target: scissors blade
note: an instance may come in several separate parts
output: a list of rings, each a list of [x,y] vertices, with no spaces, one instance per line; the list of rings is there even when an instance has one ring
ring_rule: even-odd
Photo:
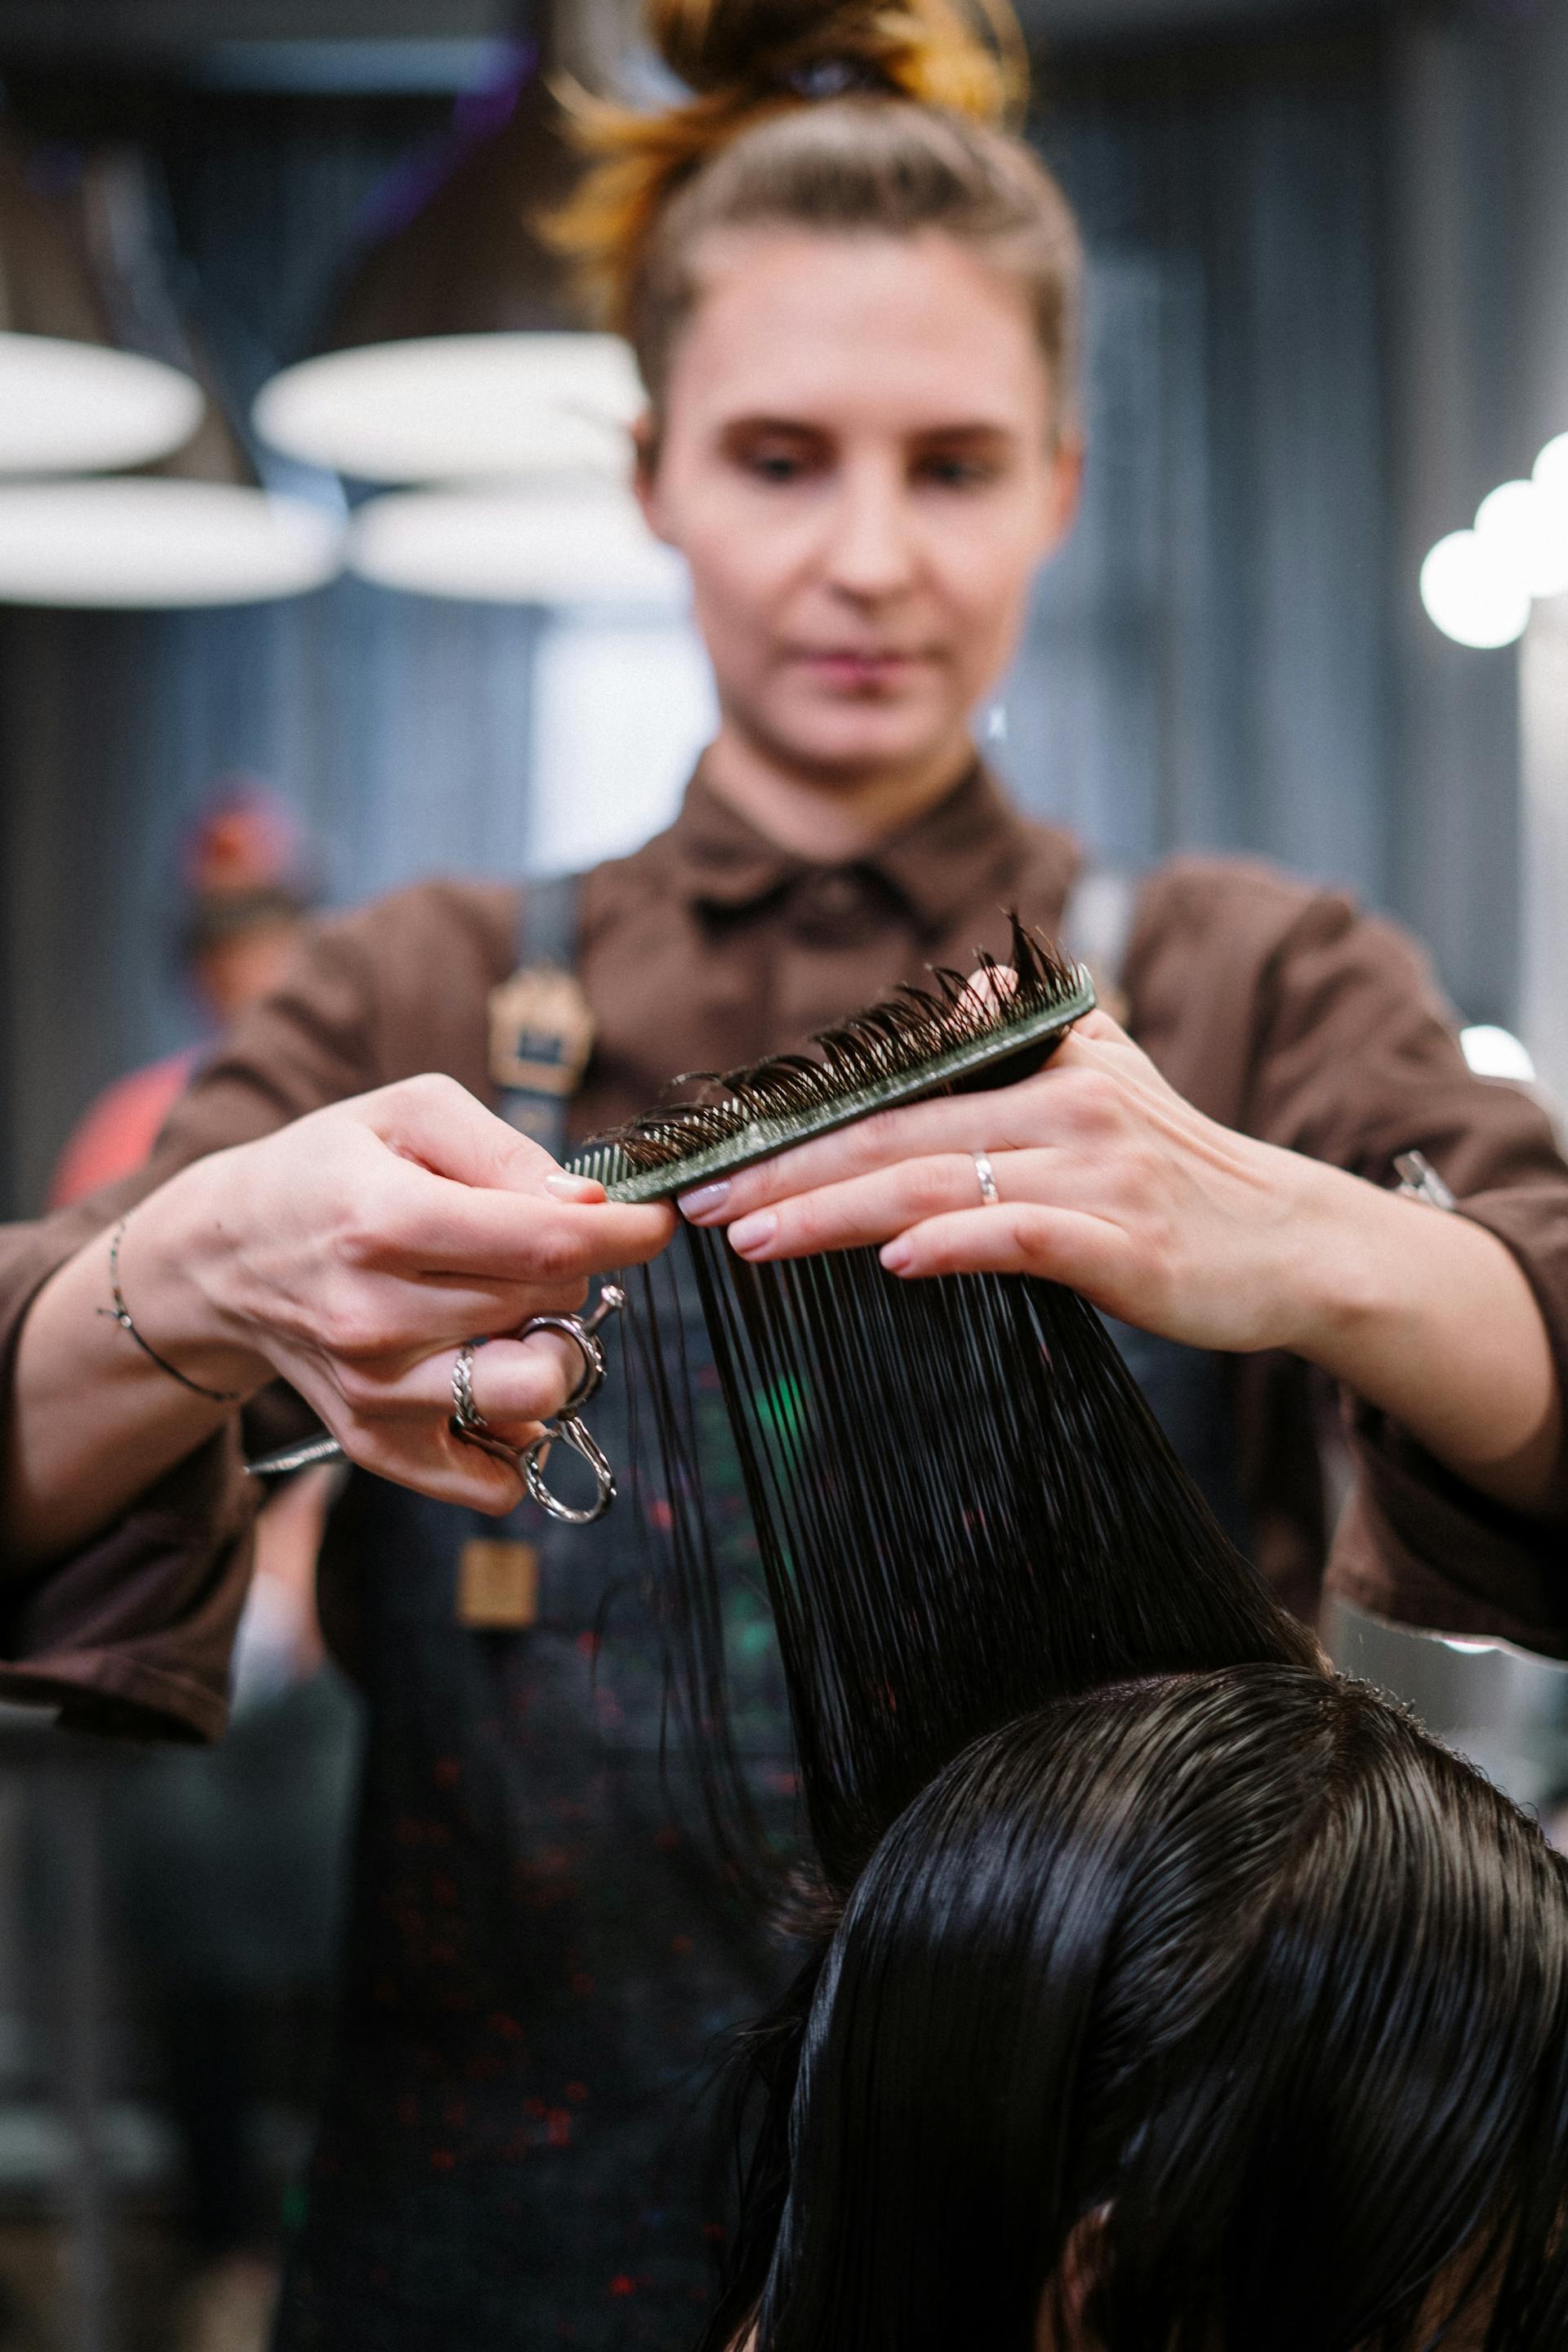
[[[342,1446],[325,1431],[302,1440],[247,1462],[245,1467],[247,1475],[263,1477],[286,1475],[316,1465],[344,1458]]]

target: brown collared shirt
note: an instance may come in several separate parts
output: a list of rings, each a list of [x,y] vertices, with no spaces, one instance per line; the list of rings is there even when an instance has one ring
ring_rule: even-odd
[[[1387,1184],[1395,1152],[1423,1150],[1473,1216],[1499,1235],[1521,1262],[1542,1307],[1568,1386],[1568,1175],[1543,1114],[1521,1089],[1471,1075],[1422,954],[1405,935],[1344,896],[1242,861],[1181,857],[1156,868],[1142,885],[1124,976],[1131,1029],[1173,1085],[1216,1120]],[[978,769],[935,809],[861,860],[816,866],[772,846],[697,778],[673,826],[632,856],[597,867],[583,881],[578,964],[599,1037],[573,1120],[582,1135],[647,1108],[679,1072],[730,1066],[792,1045],[934,962],[970,968],[976,947],[1005,948],[1006,907],[1052,932],[1081,857],[1068,835],[1019,817]],[[50,1271],[135,1200],[188,1161],[401,1077],[441,1070],[489,1102],[486,1002],[515,961],[518,893],[503,886],[436,880],[315,927],[279,992],[247,1015],[191,1087],[142,1174],[56,1217],[0,1232],[0,1367],[8,1368],[26,1306]],[[1282,1598],[1310,1612],[1323,1578],[1350,1598],[1407,1622],[1508,1638],[1568,1656],[1568,1517],[1527,1521],[1469,1490],[1384,1417],[1351,1406],[1355,1488],[1330,1544],[1309,1374],[1289,1358],[1238,1359],[1234,1385],[1238,1454],[1254,1557]],[[229,1650],[248,1573],[250,1512],[237,1425],[195,1452],[89,1546],[42,1571],[12,1572],[0,1629],[0,1690],[61,1699],[69,1719],[210,1738],[224,1723]]]

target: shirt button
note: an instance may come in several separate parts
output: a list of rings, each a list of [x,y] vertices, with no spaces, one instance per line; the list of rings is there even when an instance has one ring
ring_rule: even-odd
[[[809,876],[798,886],[793,910],[795,929],[805,943],[824,947],[847,946],[864,928],[872,908],[868,877],[856,868],[836,868]]]
[[[817,883],[815,896],[818,911],[840,916],[848,913],[859,905],[863,893],[858,877],[846,869],[826,873]]]

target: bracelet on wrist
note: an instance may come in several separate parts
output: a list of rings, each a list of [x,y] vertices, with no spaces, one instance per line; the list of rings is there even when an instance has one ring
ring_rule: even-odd
[[[109,1272],[112,1307],[98,1307],[97,1314],[115,1321],[158,1368],[192,1392],[212,1402],[237,1403],[244,1401],[244,1391],[229,1391],[209,1387],[189,1377],[155,1349],[136,1327],[124,1299],[119,1277],[119,1253],[129,1218],[122,1216],[112,1233],[109,1255]]]

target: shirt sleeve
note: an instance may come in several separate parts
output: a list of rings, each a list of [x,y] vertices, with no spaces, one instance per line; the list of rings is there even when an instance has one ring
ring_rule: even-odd
[[[1457,1196],[1460,1212],[1493,1232],[1516,1258],[1542,1310],[1564,1395],[1568,1397],[1568,1173],[1546,1110],[1521,1086],[1475,1076],[1464,1061],[1454,1018],[1418,946],[1394,923],[1364,914],[1347,896],[1239,878],[1236,887],[1263,899],[1235,928],[1265,935],[1251,1001],[1252,1033],[1235,1059],[1247,1071],[1236,1125],[1386,1186],[1395,1181],[1394,1156],[1421,1150]],[[1328,1588],[1362,1605],[1408,1622],[1509,1639],[1551,1653],[1568,1655],[1568,1431],[1557,1467],[1556,1508],[1538,1517],[1514,1513],[1465,1486],[1387,1417],[1351,1399],[1346,1412],[1357,1478],[1330,1551]]]
[[[249,1577],[251,1522],[258,1497],[244,1475],[241,1427],[237,1417],[153,1486],[123,1516],[73,1555],[38,1569],[0,1560],[0,1696],[58,1705],[62,1721],[81,1727],[195,1739],[215,1738],[226,1722],[230,1651]],[[313,927],[279,992],[246,1015],[176,1106],[145,1169],[85,1201],[34,1223],[0,1227],[0,1410],[6,1423],[20,1329],[32,1301],[56,1269],[178,1169],[213,1151],[252,1139],[326,1104],[365,1091],[380,1082],[375,1039],[378,949],[385,933],[384,909]]]

